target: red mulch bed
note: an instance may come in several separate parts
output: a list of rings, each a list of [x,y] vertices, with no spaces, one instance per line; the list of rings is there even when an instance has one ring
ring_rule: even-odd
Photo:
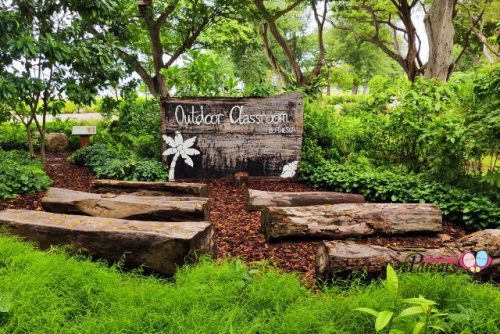
[[[257,261],[266,260],[274,264],[282,270],[290,272],[301,272],[306,280],[314,279],[315,252],[318,242],[295,241],[274,243],[267,243],[260,231],[260,212],[246,212],[244,208],[244,187],[235,188],[228,180],[214,180],[208,182],[212,200],[212,205],[210,217],[216,228],[216,241],[219,258],[234,256],[241,257],[248,261]],[[64,188],[82,191],[90,191],[92,181],[94,177],[89,169],[72,165],[66,161],[69,153],[49,153],[47,157],[47,173],[52,178],[54,187]],[[465,231],[451,223],[445,221],[443,233],[437,236],[425,235],[419,235],[399,237],[377,237],[361,240],[361,242],[394,247],[440,247],[445,241],[458,238],[465,235]],[[312,189],[302,184],[290,182],[268,181],[258,181],[254,180],[249,182],[249,188],[272,191],[311,191]],[[22,195],[12,200],[0,201],[0,209],[13,208],[40,209],[40,202],[44,193]]]

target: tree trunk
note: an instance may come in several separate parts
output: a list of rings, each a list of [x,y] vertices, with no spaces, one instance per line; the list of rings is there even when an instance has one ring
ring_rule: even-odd
[[[356,85],[354,85],[351,90],[351,92],[353,95],[357,95],[358,91],[358,86]]]
[[[245,200],[245,206],[247,211],[255,211],[260,210],[266,207],[281,207],[304,206],[328,204],[349,203],[360,203],[365,202],[365,198],[361,195],[333,192],[275,192],[261,191],[247,188]]]
[[[143,265],[156,272],[169,275],[175,274],[178,266],[182,265],[187,261],[195,260],[195,256],[206,254],[215,256],[214,232],[212,224],[208,222],[171,222],[167,223],[67,215],[27,210],[9,210],[0,211],[0,226],[5,228],[11,233],[36,242],[41,248],[46,249],[53,245],[68,245],[72,248],[96,258],[101,258],[114,262],[124,258],[126,267],[135,267]]]
[[[324,241],[318,246],[316,257],[316,274],[318,279],[328,279],[335,275],[344,275],[356,271],[365,270],[369,273],[380,273],[384,271],[387,264],[411,271],[422,271],[427,270],[434,266],[437,270],[463,272],[463,268],[459,266],[459,257],[466,252],[477,252],[483,250],[487,252],[489,256],[493,258],[491,265],[480,272],[479,276],[498,280],[500,276],[500,230],[489,229],[476,232],[455,241],[444,244],[442,248],[426,249],[395,249],[387,247],[358,243],[351,241]]]
[[[156,195],[171,196],[193,196],[208,197],[208,188],[206,184],[200,183],[178,182],[156,182],[134,181],[102,180],[94,180],[92,184],[94,193],[114,193],[116,194],[125,193],[137,195],[145,195],[152,196]]]
[[[455,0],[434,0],[429,10],[424,19],[424,22],[429,43],[429,59],[425,68],[424,78],[437,78],[446,81],[452,69],[453,59],[453,50],[454,28],[452,19],[454,15]]]
[[[312,239],[314,238],[335,239],[359,236],[370,236],[378,234],[402,234],[414,232],[440,232],[442,228],[441,210],[434,204],[393,204],[371,203],[348,203],[342,204],[309,206],[299,207],[270,207],[262,210],[261,219],[261,229],[267,240],[295,237]]]
[[[34,159],[35,157],[34,147],[33,140],[33,135],[31,130],[30,125],[26,125],[26,130],[28,142],[29,152],[31,159]]]
[[[156,221],[203,221],[209,219],[210,199],[198,197],[176,197],[154,196],[112,195],[105,195],[90,193],[58,188],[50,188],[42,200],[42,206],[45,211],[57,213],[74,214],[102,217]]]

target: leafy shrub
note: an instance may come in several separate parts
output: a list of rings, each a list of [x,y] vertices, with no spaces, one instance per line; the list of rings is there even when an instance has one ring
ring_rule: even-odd
[[[337,284],[315,293],[307,290],[296,275],[279,273],[276,269],[260,264],[245,265],[241,260],[227,259],[216,262],[205,260],[194,266],[182,266],[173,280],[125,272],[116,266],[111,268],[82,257],[71,257],[55,248],[48,253],[37,250],[34,246],[8,236],[0,236],[0,294],[13,296],[7,308],[8,313],[0,321],[0,331],[7,333],[188,333],[220,333],[224,332],[267,333],[373,333],[373,321],[354,309],[358,307],[385,309],[394,307],[393,298],[379,280],[365,286],[356,278],[342,285]],[[499,289],[493,285],[474,282],[469,275],[443,275],[436,273],[400,273],[399,278],[400,298],[410,298],[421,294],[437,302],[441,311],[449,314],[441,325],[449,333],[467,333],[484,334],[499,333],[500,327]]]
[[[441,183],[428,180],[422,175],[412,173],[402,167],[385,168],[356,164],[337,164],[333,162],[324,162],[315,166],[303,162],[300,167],[301,179],[311,184],[315,187],[334,191],[359,193],[365,196],[367,200],[378,202],[391,202],[414,203],[423,202],[434,203],[441,208],[446,219],[462,224],[469,229],[500,228],[500,205],[487,197],[476,194],[469,191]]]
[[[306,139],[304,149],[305,156],[317,159],[330,159],[340,162],[349,162],[364,159],[376,165],[401,164],[416,173],[425,172],[436,180],[459,184],[466,175],[480,175],[486,172],[494,172],[499,168],[495,166],[500,159],[500,141],[498,137],[500,120],[500,109],[498,99],[498,82],[500,82],[500,67],[494,67],[472,78],[465,76],[458,76],[448,84],[420,79],[413,83],[401,82],[393,83],[386,79],[378,78],[372,82],[372,93],[362,98],[342,97],[328,97],[305,103],[304,131]],[[487,157],[491,158],[487,168],[481,167]]]
[[[23,125],[19,123],[13,123],[8,122],[0,124],[0,149],[7,150],[28,150],[28,141],[26,131]],[[38,142],[36,139],[33,144],[38,148]]]
[[[162,163],[158,161],[139,158],[132,152],[122,146],[113,147],[108,145],[101,144],[97,144],[80,149],[75,152],[69,157],[69,161],[75,164],[89,167],[95,173],[98,178],[141,181],[160,181],[167,179],[167,172]]]
[[[40,160],[32,160],[27,153],[19,151],[8,151],[8,152],[0,150],[0,200],[13,198],[20,194],[42,191],[50,185],[51,181],[49,177],[44,173]]]

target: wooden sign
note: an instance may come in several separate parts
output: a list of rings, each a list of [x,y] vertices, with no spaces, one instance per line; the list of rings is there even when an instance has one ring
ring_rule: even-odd
[[[280,176],[286,178],[294,176],[299,162],[302,145],[303,123],[303,108],[302,95],[294,93],[270,97],[220,98],[166,98],[162,100],[162,108],[163,159],[169,168],[169,179],[198,178],[212,178],[229,176],[236,172],[247,172],[252,176]]]
[[[96,126],[73,126],[72,131],[72,135],[95,135],[96,133]]]

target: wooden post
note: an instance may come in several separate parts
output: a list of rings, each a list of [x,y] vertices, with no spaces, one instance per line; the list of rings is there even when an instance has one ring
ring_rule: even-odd
[[[88,135],[80,135],[80,148],[82,148],[90,145],[90,136]]]
[[[233,184],[235,187],[239,187],[243,185],[245,185],[245,187],[248,183],[249,174],[246,172],[235,172],[233,175]]]

